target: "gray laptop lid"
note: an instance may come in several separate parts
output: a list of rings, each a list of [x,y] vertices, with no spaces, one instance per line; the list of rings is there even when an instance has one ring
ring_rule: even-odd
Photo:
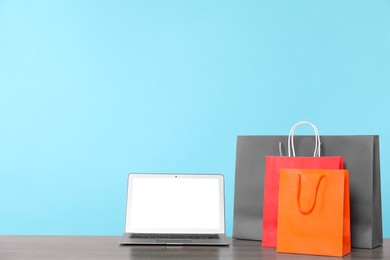
[[[173,174],[129,174],[128,179],[128,186],[125,233],[206,233],[225,234],[224,194],[224,184],[223,175]]]

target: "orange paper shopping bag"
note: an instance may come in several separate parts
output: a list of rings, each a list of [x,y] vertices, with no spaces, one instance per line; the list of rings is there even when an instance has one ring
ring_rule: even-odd
[[[348,170],[316,169],[281,169],[280,176],[279,199],[278,219],[277,242],[277,252],[334,256],[343,256],[351,252],[350,231],[350,208],[349,179]]]

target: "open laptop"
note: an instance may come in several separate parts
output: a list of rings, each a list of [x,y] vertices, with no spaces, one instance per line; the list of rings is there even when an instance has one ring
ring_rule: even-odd
[[[224,189],[224,180],[223,175],[211,174],[204,175],[196,174],[129,174],[128,179],[127,206],[126,211],[125,232],[120,244],[151,245],[228,245],[230,241],[225,234]]]

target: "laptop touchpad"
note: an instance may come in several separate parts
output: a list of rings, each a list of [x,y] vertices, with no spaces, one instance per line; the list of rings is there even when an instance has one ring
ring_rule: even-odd
[[[179,244],[192,243],[192,240],[190,239],[157,239],[158,244],[159,243],[170,244]]]

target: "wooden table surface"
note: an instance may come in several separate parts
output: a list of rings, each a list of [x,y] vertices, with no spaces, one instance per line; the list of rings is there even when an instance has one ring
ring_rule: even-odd
[[[27,259],[38,259],[42,260],[47,259],[92,259],[96,260],[103,259],[198,259],[257,259],[296,260],[300,259],[304,260],[317,259],[338,259],[334,257],[326,257],[286,254],[276,253],[274,249],[262,248],[260,242],[239,240],[233,240],[230,246],[226,247],[222,246],[135,246],[120,246],[118,243],[121,237],[107,236],[0,236],[0,260]],[[363,249],[353,249],[351,254],[344,257],[342,259],[390,259],[390,239],[385,239],[384,245],[371,250]]]

